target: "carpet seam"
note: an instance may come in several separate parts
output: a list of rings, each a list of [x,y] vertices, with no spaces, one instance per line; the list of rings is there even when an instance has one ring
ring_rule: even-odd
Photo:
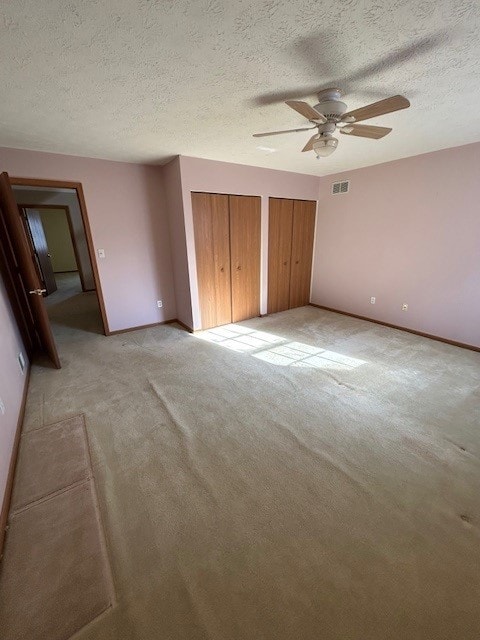
[[[95,477],[93,469],[91,450],[87,427],[86,426],[86,418],[84,413],[78,415],[80,415],[82,419],[84,435],[85,436],[87,453],[88,464],[90,469],[93,489],[94,506],[100,531],[101,545],[105,563],[107,568],[109,592],[112,607],[117,605],[117,601],[115,585],[113,574],[112,564],[110,559],[109,546],[105,527],[100,509]]]
[[[10,514],[9,519],[19,514],[24,512],[33,507],[48,501],[71,490],[88,482],[92,479],[92,475],[90,475],[67,486],[45,495],[12,511]]]
[[[37,432],[56,425],[66,421],[71,420],[78,417],[81,418],[85,415],[82,413],[73,415],[62,418],[51,423],[45,424],[43,420],[43,405],[42,407],[42,426],[22,432],[21,436],[22,438],[32,433]]]
[[[117,602],[112,602],[102,611],[90,621],[81,627],[72,634],[67,640],[74,640],[79,637],[79,634],[83,633],[84,630],[98,622],[100,618],[107,615]]]

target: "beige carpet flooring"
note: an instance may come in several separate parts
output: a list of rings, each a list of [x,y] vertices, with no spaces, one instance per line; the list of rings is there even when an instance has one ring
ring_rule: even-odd
[[[306,307],[193,336],[172,325],[104,338],[98,333],[99,323],[94,313],[95,295],[77,293],[75,303],[83,317],[51,311],[63,367],[60,372],[38,365],[33,367],[25,426],[27,430],[84,412],[118,604],[74,636],[81,640],[479,640],[480,629],[480,354],[310,307]]]
[[[39,499],[50,495],[76,483],[86,480],[90,474],[88,455],[88,448],[83,417],[77,416],[70,419],[32,431],[25,432],[22,440],[17,462],[16,479],[12,500],[11,510],[15,511]]]
[[[114,603],[113,585],[89,457],[87,438],[83,416],[77,416],[51,425],[24,432],[22,436],[4,556],[1,569],[0,590],[0,621],[1,637],[10,640],[65,640],[94,620]]]

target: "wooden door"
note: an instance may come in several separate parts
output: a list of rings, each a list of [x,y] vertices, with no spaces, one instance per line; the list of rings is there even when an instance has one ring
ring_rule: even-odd
[[[316,205],[316,201],[307,201],[295,200],[293,203],[293,218],[292,241],[291,266],[289,306],[292,308],[307,305],[310,301],[311,272],[312,266],[313,248],[315,225]]]
[[[9,179],[8,174],[4,172],[0,174],[0,206],[2,210],[3,218],[13,252],[17,261],[20,280],[28,297],[30,311],[38,335],[41,348],[46,352],[55,366],[61,368],[42,293],[42,286],[32,259],[25,231]]]
[[[40,344],[31,312],[27,293],[20,274],[17,261],[10,242],[2,208],[0,206],[0,271],[7,293],[28,357],[31,359],[36,351],[40,348]]]
[[[229,227],[229,204],[227,195],[200,193],[192,193],[192,205],[194,228],[197,274],[202,329],[206,329],[231,322],[231,285],[230,262]]]
[[[268,302],[267,306],[268,314],[290,309],[290,277],[292,244],[293,200],[287,199],[269,198],[269,233],[268,256]]]
[[[57,287],[45,234],[41,218],[39,211],[29,208],[23,208],[21,211],[25,222],[27,234],[30,241],[33,252],[33,256],[38,268],[40,277],[43,282],[43,288],[45,288],[47,296],[57,290]]]
[[[230,223],[231,286],[232,294],[232,321],[236,322],[260,315],[260,274],[261,200],[258,196],[243,196],[229,195]]]

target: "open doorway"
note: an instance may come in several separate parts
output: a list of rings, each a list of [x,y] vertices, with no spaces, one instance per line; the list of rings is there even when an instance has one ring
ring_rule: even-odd
[[[90,332],[106,333],[95,279],[92,255],[89,245],[83,212],[76,188],[31,184],[16,184],[13,178],[12,183],[15,199],[21,211],[27,234],[42,284],[47,312],[57,337],[68,336],[68,328],[75,328]]]
[[[72,329],[109,335],[108,327],[82,187],[81,183],[23,178],[11,178],[3,172],[0,176],[0,225],[2,232],[0,245],[3,269],[6,274],[15,315],[29,356],[40,350],[47,354],[54,366],[60,367],[56,343],[73,338]]]
[[[94,276],[77,196],[73,190],[36,189],[14,188],[14,194],[22,214],[27,234],[45,292],[44,297],[49,318],[54,324],[55,334],[65,333],[64,328],[75,328],[90,332],[104,333],[96,290]],[[70,204],[56,204],[58,201]]]

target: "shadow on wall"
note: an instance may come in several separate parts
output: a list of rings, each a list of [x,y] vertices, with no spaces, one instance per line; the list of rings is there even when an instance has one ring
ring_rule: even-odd
[[[173,277],[173,268],[170,249],[170,241],[167,212],[164,194],[163,179],[160,166],[145,167],[144,191],[147,202],[147,208],[151,213],[149,218],[151,245],[151,257],[155,267],[153,271],[155,275],[154,281],[156,289],[152,293],[152,304],[156,304],[156,300],[162,300],[165,319],[172,319],[176,317],[175,300],[175,294],[172,283]]]

